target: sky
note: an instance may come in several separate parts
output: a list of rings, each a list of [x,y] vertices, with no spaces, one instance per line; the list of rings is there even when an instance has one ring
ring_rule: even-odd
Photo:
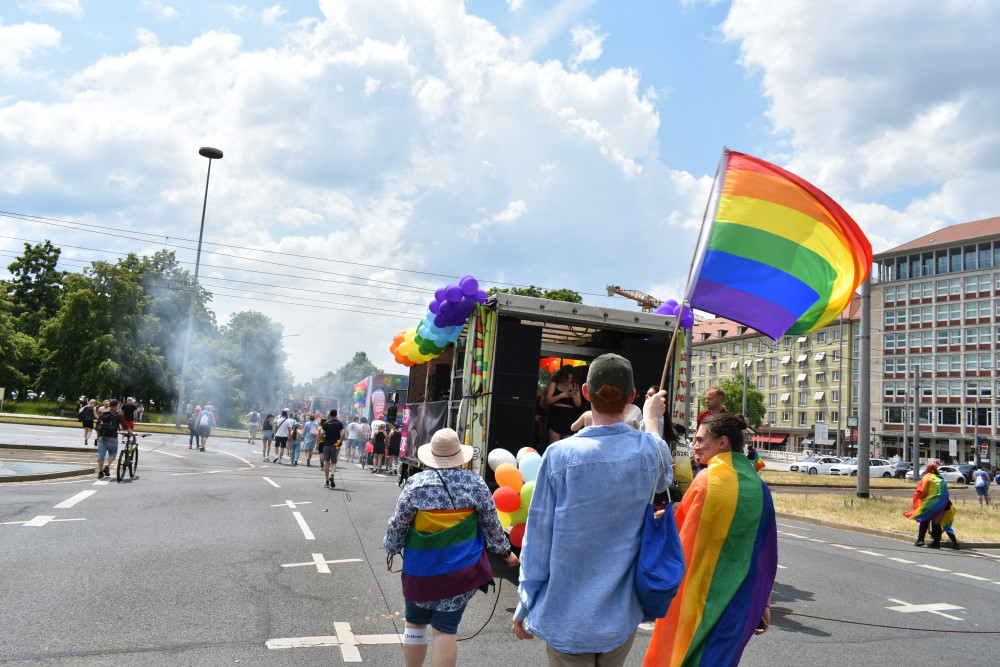
[[[720,152],[724,146],[775,162],[824,189],[856,219],[878,252],[951,224],[1000,215],[999,39],[1000,3],[984,0],[873,3],[866,0],[561,0],[296,0],[233,3],[210,0],[4,0],[0,5],[0,262],[4,266],[29,242],[51,241],[63,249],[62,268],[76,271],[94,261],[170,248],[193,271],[209,162],[197,149],[211,145],[225,154],[211,164],[200,274],[221,324],[239,310],[261,310],[284,327],[289,370],[301,382],[338,368],[360,350],[389,372],[405,372],[387,351],[394,334],[417,324],[435,290],[470,274],[488,286],[533,285],[577,290],[587,303],[633,309],[632,301],[605,295],[609,284],[667,299],[681,296]]]

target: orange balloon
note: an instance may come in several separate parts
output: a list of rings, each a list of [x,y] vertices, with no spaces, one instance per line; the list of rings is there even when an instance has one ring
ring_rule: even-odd
[[[510,488],[517,492],[519,492],[523,484],[521,473],[514,464],[505,463],[498,466],[495,472],[495,477],[498,485]]]
[[[512,527],[509,534],[510,543],[514,546],[520,548],[523,544],[523,540],[526,527],[526,523],[520,523]]]

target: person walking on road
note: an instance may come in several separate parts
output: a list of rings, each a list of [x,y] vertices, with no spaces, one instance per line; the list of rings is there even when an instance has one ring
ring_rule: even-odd
[[[80,418],[84,431],[85,447],[89,445],[89,439],[94,427],[95,421],[97,418],[97,400],[91,399],[80,408]],[[97,437],[95,434],[95,446],[97,446]]]
[[[362,417],[359,423],[358,434],[360,442],[358,455],[363,469],[368,452],[368,445],[370,441],[372,433],[371,426],[368,422],[367,418]]]
[[[250,412],[246,415],[248,427],[248,444],[253,444],[256,438],[260,424],[261,415],[257,408],[253,407]]]
[[[324,446],[321,458],[324,468],[325,486],[331,489],[337,487],[334,480],[341,442],[345,428],[343,424],[338,418],[338,412],[335,408],[329,411],[329,417],[321,426],[324,432]]]
[[[960,548],[953,530],[945,531],[943,526],[952,526],[956,510],[950,499],[947,481],[940,475],[937,461],[932,461],[926,464],[924,473],[913,494],[912,508],[904,513],[905,516],[918,522],[918,537],[913,546],[940,549],[942,536],[946,531],[954,549]],[[929,528],[933,540],[928,546],[925,542],[925,538]]]
[[[96,424],[97,436],[97,459],[96,470],[99,479],[111,475],[108,465],[103,464],[106,458],[111,462],[115,459],[118,453],[118,433],[121,428],[126,429],[130,435],[134,433],[125,421],[124,417],[118,409],[119,403],[117,399],[112,399],[109,403],[108,410],[104,411],[98,419]]]
[[[262,462],[268,462],[271,449],[271,445],[274,437],[274,415],[269,413],[264,419],[261,432],[262,448]]]
[[[375,431],[372,437],[373,449],[373,465],[372,474],[378,473],[385,457],[387,439],[384,427],[384,423],[380,423],[375,426]]]
[[[291,429],[289,437],[289,460],[292,466],[297,466],[301,449],[302,441],[302,434],[301,436],[302,425],[296,420]]]
[[[669,447],[657,433],[657,421],[665,413],[664,391],[658,392],[644,403],[643,414],[646,432],[636,431],[624,422],[625,408],[637,397],[631,362],[616,354],[605,354],[592,361],[582,394],[592,405],[592,425],[573,437],[559,440],[547,446],[537,475],[522,547],[518,605],[512,618],[512,630],[519,639],[530,639],[537,635],[546,642],[549,665],[624,665],[644,613],[635,591],[635,570],[646,512],[653,491],[666,492],[671,480]]]
[[[189,438],[189,449],[199,446],[198,425],[202,410],[200,406],[196,406],[193,411],[188,422]]]
[[[350,421],[347,427],[347,442],[346,455],[348,460],[353,460],[357,456],[360,449],[360,424],[356,417]]]
[[[430,443],[419,447],[417,457],[428,468],[409,479],[399,496],[393,516],[389,519],[383,546],[392,557],[405,550],[401,575],[405,609],[403,656],[406,667],[423,665],[428,649],[427,626],[433,626],[432,664],[436,667],[457,665],[457,631],[465,608],[477,589],[494,580],[486,549],[500,555],[508,567],[517,567],[518,561],[499,522],[494,500],[484,480],[473,471],[461,468],[473,457],[473,448],[461,445],[454,429],[444,428],[435,433]]]
[[[696,476],[674,512],[686,564],[685,575],[665,617],[657,619],[644,661],[646,667],[690,665],[737,665],[750,638],[766,632],[770,624],[770,600],[777,568],[777,542],[776,517],[769,488],[758,476],[752,463],[743,452],[746,422],[742,415],[719,413],[704,418],[694,438],[693,448],[699,461],[707,467]]]
[[[274,442],[276,455],[272,462],[280,464],[285,452],[292,427],[295,423],[289,416],[289,411],[286,409],[281,411],[281,417],[275,421],[275,435]]]
[[[125,403],[120,406],[120,411],[128,424],[130,429],[134,429],[134,425],[136,420],[136,415],[138,411],[138,406],[134,404],[134,400],[132,397],[128,397]]]
[[[302,428],[303,436],[303,441],[302,448],[306,453],[307,460],[306,465],[311,467],[311,460],[318,442],[318,437],[319,425],[316,420],[318,416],[316,413],[309,413],[307,421]]]
[[[981,467],[977,465],[973,472],[974,487],[981,507],[984,503],[984,499],[986,505],[990,506],[990,476]]]
[[[206,451],[206,445],[211,433],[212,428],[216,425],[213,406],[207,403],[198,420],[198,434],[200,442],[200,451]]]

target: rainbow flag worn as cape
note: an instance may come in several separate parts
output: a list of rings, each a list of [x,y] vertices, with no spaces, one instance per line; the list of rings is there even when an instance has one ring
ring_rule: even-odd
[[[758,451],[754,450],[754,454],[752,458],[749,457],[754,466],[755,471],[758,472],[766,466]]]
[[[758,158],[726,150],[723,155],[722,177],[714,216],[688,289],[689,305],[758,329],[775,340],[787,333],[805,333],[821,328],[840,315],[870,271],[872,256],[871,244],[853,219],[828,195],[796,175]]]
[[[905,516],[918,522],[931,519],[940,512],[944,511],[948,504],[948,492],[947,481],[939,475],[931,473],[923,476],[917,486],[913,496],[913,503],[912,508],[904,513]]]
[[[472,590],[492,580],[492,569],[484,547],[484,540],[478,521],[478,514],[472,509],[418,511],[408,531],[403,555],[402,582],[404,597],[412,602],[426,602],[453,597]]]
[[[749,459],[741,453],[726,452],[712,457],[706,469],[697,474],[675,513],[688,570],[666,616],[657,620],[644,662],[645,667],[690,665],[717,666],[738,664],[745,646],[761,619],[772,589],[777,567],[777,537],[774,509],[769,489],[758,477]]]

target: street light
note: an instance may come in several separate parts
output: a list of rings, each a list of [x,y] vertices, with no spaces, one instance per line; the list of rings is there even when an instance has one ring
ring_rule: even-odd
[[[175,422],[175,426],[180,427],[184,402],[184,397],[190,342],[193,324],[193,317],[200,265],[200,256],[201,252],[208,192],[212,160],[223,158],[223,151],[210,147],[203,147],[198,150],[201,156],[208,158],[208,166],[197,250],[194,282],[191,291],[180,382]]]

